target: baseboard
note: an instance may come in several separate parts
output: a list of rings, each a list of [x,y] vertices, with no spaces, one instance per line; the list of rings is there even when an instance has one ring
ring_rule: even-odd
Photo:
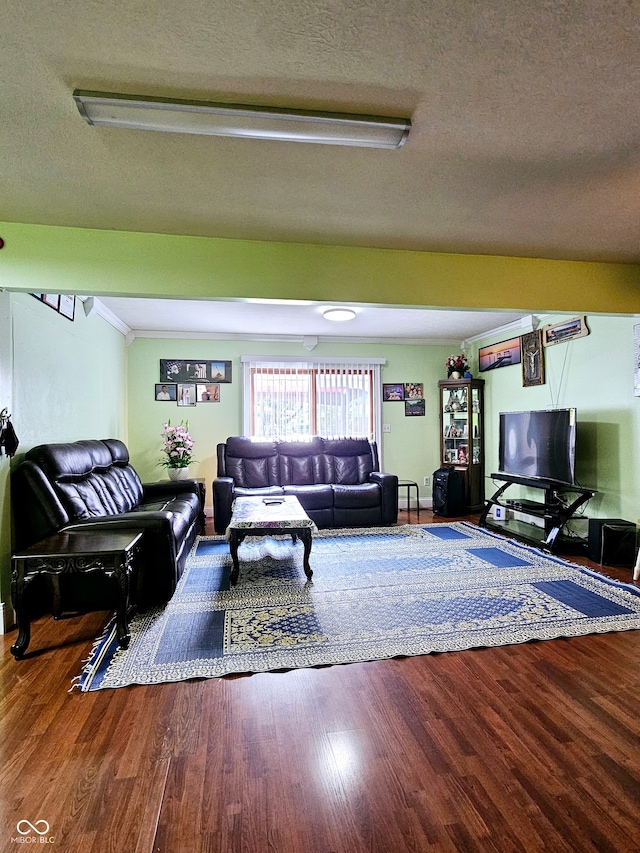
[[[433,503],[432,498],[420,498],[419,503],[420,509],[432,509]],[[404,511],[408,511],[408,505],[406,499],[399,499],[398,503],[399,509]],[[412,511],[415,511],[415,499],[410,501],[410,506]]]
[[[0,602],[0,635],[4,635],[15,626],[15,614],[10,603]]]

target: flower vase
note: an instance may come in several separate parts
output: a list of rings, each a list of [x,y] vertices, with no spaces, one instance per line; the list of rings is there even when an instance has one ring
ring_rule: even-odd
[[[454,370],[449,374],[449,378],[454,380],[458,380],[462,377],[461,376],[459,372]]]
[[[189,468],[187,465],[186,467],[174,468],[168,468],[169,479],[173,481],[178,481],[188,479],[189,475]]]

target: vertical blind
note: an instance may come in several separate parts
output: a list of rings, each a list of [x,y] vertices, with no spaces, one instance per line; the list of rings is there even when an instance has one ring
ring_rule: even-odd
[[[377,438],[379,431],[380,409],[380,366],[385,359],[331,360],[309,359],[267,359],[257,356],[242,356],[244,381],[244,434],[259,438],[272,439],[303,440],[312,435],[331,437],[343,436]]]

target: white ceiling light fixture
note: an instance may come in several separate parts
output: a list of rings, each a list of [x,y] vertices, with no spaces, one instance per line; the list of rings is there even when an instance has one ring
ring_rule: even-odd
[[[323,310],[322,314],[325,319],[336,322],[343,322],[351,320],[356,317],[356,311],[350,308],[342,307],[340,308],[334,307],[332,308],[328,308]]]
[[[73,96],[81,115],[91,125],[206,135],[239,137],[393,149],[401,147],[405,142],[411,127],[410,119],[301,110],[172,99],[79,90],[75,90]]]

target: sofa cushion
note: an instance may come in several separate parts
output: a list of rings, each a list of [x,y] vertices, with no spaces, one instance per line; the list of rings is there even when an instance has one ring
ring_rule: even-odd
[[[374,469],[372,447],[368,439],[324,439],[326,475],[326,482],[347,485],[354,485],[367,482],[370,474]]]
[[[333,493],[332,488],[329,484],[317,485],[292,485],[284,486],[284,494],[295,496],[306,511],[318,509],[330,509],[333,505]]]
[[[275,442],[256,442],[244,437],[230,437],[227,441],[225,456],[225,475],[232,478],[238,486],[246,488],[262,488],[280,485],[279,477],[278,458]]]
[[[321,438],[314,437],[308,442],[294,442],[284,441],[278,442],[277,447],[279,462],[279,482],[283,485],[310,485],[318,483],[326,483],[323,459],[324,450]]]
[[[247,497],[258,496],[262,497],[271,495],[280,496],[283,494],[283,488],[280,486],[268,486],[270,487],[258,488],[252,488],[236,487],[234,490],[234,497]]]
[[[379,485],[374,483],[368,483],[355,486],[341,485],[337,484],[333,486],[334,500],[334,506],[337,508],[354,508],[379,507],[381,498]]]

